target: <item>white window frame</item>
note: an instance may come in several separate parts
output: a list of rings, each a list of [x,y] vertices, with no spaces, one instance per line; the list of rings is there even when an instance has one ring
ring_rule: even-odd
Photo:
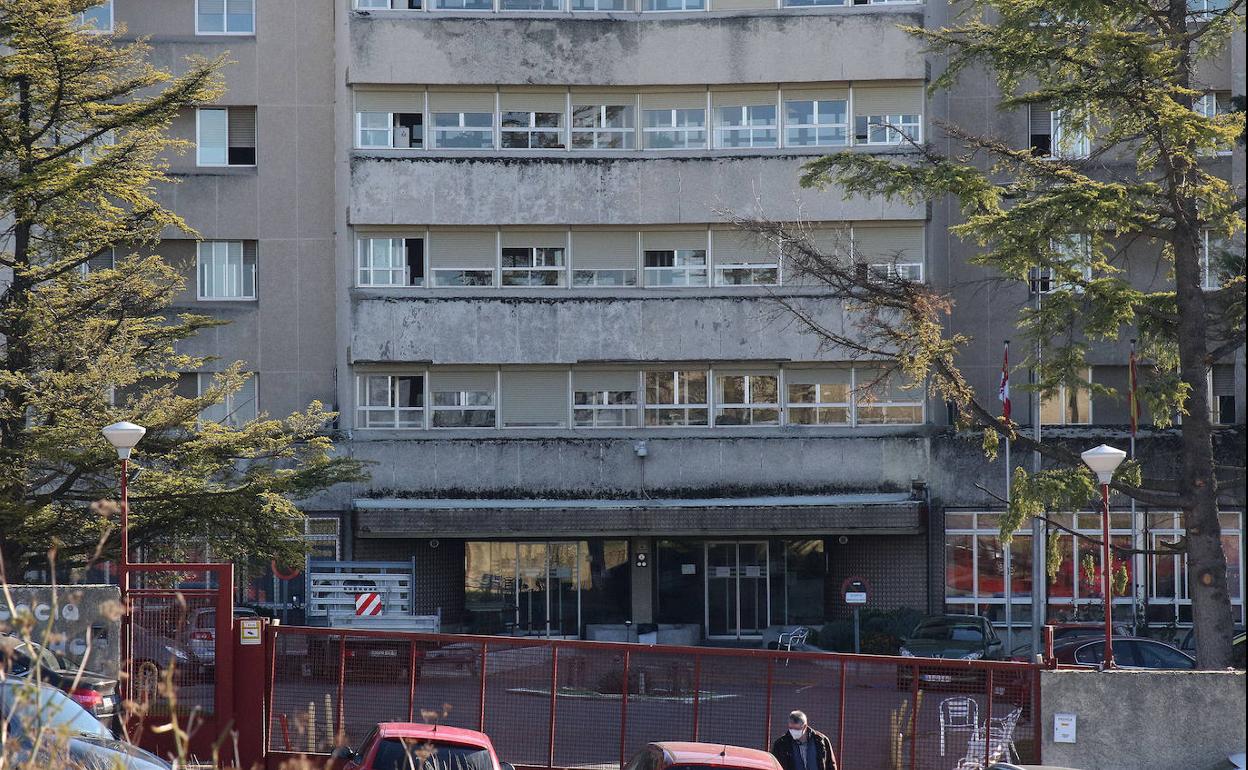
[[[860,367],[854,366],[852,380],[854,387],[851,393],[853,404],[853,426],[858,427],[881,427],[922,425],[926,423],[926,402],[924,396],[925,390],[922,383],[916,383],[914,389],[919,398],[911,400],[885,400],[869,401],[865,398],[871,393],[867,388],[867,379],[859,377]],[[911,422],[899,422],[886,419],[882,422],[864,422],[860,413],[863,409],[875,408],[884,409],[913,409],[918,408],[918,420]],[[888,377],[900,377],[904,376],[901,372],[894,370]],[[860,369],[877,369],[878,367],[865,366]]]
[[[229,162],[230,139],[229,130],[229,119],[230,107],[226,106],[206,107],[196,108],[196,163],[197,167],[218,168],[255,168],[257,164],[233,164]],[[204,112],[221,112],[225,114],[226,127],[225,134],[226,139],[224,147],[225,157],[223,163],[207,163],[203,161],[201,153],[202,146],[201,135],[201,119]]]
[[[466,391],[436,390],[431,382],[429,389],[428,407],[429,411],[429,426],[431,430],[481,430],[498,428],[498,405],[500,401],[497,384],[493,391]],[[493,424],[486,426],[456,425],[442,426],[437,425],[437,416],[441,413],[453,413],[463,415],[469,412],[488,412],[493,416]],[[490,402],[488,405],[476,404],[464,404],[469,393],[488,394]],[[438,393],[447,394],[455,394],[459,403],[455,405],[436,405],[436,397]]]
[[[504,246],[500,252],[500,285],[505,288],[561,288],[566,286],[567,262],[567,250],[565,246],[552,247],[536,246]],[[523,249],[528,252],[529,267],[509,267],[502,264],[503,251]],[[556,274],[556,283],[552,284],[529,283],[509,284],[506,279],[509,274],[526,276],[531,280],[535,275]],[[553,266],[540,264],[539,252],[557,251],[559,263]]]
[[[837,427],[853,427],[855,414],[854,383],[853,368],[848,368],[849,380],[845,401],[823,401],[823,385],[832,385],[840,383],[796,383],[800,386],[804,385],[815,387],[815,402],[791,401],[789,389],[793,384],[784,382],[784,424],[800,428]],[[825,422],[818,419],[820,409],[845,409],[846,420],[842,422]],[[812,410],[816,418],[814,422],[795,422],[790,418],[794,408],[804,410]]]
[[[112,34],[115,30],[115,13],[114,0],[105,0],[102,3],[87,10],[82,11],[77,14],[78,22],[83,31],[89,34]],[[97,13],[106,7],[108,14],[108,23],[107,28],[95,26],[93,22],[90,27],[85,26],[88,24],[87,16],[88,12]]]
[[[724,287],[743,286],[774,286],[780,284],[780,267],[779,262],[760,263],[747,262],[739,263],[720,263],[717,260],[715,268],[715,285]],[[731,271],[745,271],[749,273],[750,280],[743,282],[729,282],[725,280],[725,274]],[[760,280],[760,275],[770,271],[770,279]]]
[[[688,108],[656,109],[642,110],[643,150],[670,150],[707,149],[710,133],[707,126],[705,107]],[[681,112],[697,112],[702,114],[701,124],[693,127],[677,124],[677,115]],[[656,147],[651,145],[651,137],[657,134],[671,134],[673,139],[680,138],[681,142],[670,147]],[[646,117],[652,114],[666,114],[667,122],[652,127]],[[702,140],[695,142],[691,141],[689,137],[698,133],[702,134]]]
[[[363,430],[423,430],[426,426],[426,393],[428,378],[424,371],[391,373],[371,372],[362,372],[356,375],[356,403],[355,428]],[[420,406],[414,407],[396,405],[398,378],[420,378]],[[387,404],[375,404],[367,403],[369,399],[369,379],[386,377]],[[369,415],[386,413],[390,415],[389,425],[370,425]]]
[[[251,31],[231,31],[228,27],[229,18],[228,7],[229,0],[223,0],[222,21],[223,31],[204,31],[200,29],[200,18],[199,7],[201,0],[195,0],[194,8],[195,32],[196,36],[219,36],[254,37],[256,33],[256,0],[248,0],[251,4]]]
[[[599,150],[622,151],[632,150],[635,143],[636,125],[636,98],[629,104],[573,104],[569,119],[570,139],[569,149],[575,151],[592,151]],[[574,124],[577,106],[582,108],[593,107],[597,110],[596,127],[578,127]],[[612,107],[623,107],[626,111],[628,125],[621,127],[607,127],[606,110]],[[608,138],[621,135],[625,140],[623,147],[602,146],[601,142],[603,138]],[[592,142],[591,146],[577,146],[575,139],[579,136],[591,136]]]
[[[886,281],[897,280],[903,280],[918,283],[923,283],[923,262],[897,262],[895,263],[868,263],[867,268],[869,277],[873,279],[881,279]]]
[[[391,0],[354,0],[354,9],[359,10],[392,10],[392,4]]]
[[[563,112],[552,112],[544,110],[500,110],[498,123],[500,127],[500,149],[513,150],[566,150],[565,138],[566,134],[564,123],[565,116]],[[528,116],[527,126],[519,127],[509,127],[503,124],[503,116],[510,113],[524,114]],[[529,147],[508,147],[501,139],[508,135],[527,135]],[[536,123],[536,114],[554,114],[559,116],[559,124],[554,127],[539,127]],[[557,140],[557,144],[550,146],[533,146],[534,137],[543,135],[553,135]]]
[[[1067,132],[1062,123],[1062,110],[1051,110],[1051,132],[1052,150],[1049,157],[1064,160],[1078,160],[1087,158],[1091,155],[1090,139],[1087,134],[1086,127],[1082,130],[1072,131],[1074,138],[1070,143],[1070,147],[1066,148],[1066,136]]]
[[[616,428],[638,428],[638,411],[641,400],[636,384],[632,391],[572,389],[572,426],[579,429]],[[612,400],[612,394],[627,393],[632,396],[632,403],[617,403]],[[623,422],[600,422],[600,418],[609,414],[624,414]],[[578,413],[589,412],[590,422],[578,422]],[[586,403],[577,402],[577,397],[582,394],[587,394],[591,400]]]
[[[1206,229],[1201,231],[1201,238],[1199,258],[1201,271],[1201,287],[1206,290],[1216,290],[1222,288],[1217,272],[1217,268],[1211,263],[1210,256],[1214,239],[1212,231]]]
[[[196,250],[196,266],[197,298],[202,301],[224,302],[235,301],[248,302],[257,300],[258,290],[258,258],[249,266],[247,262],[246,248],[243,240],[206,240],[198,243]],[[213,271],[224,270],[231,270],[229,251],[234,244],[238,246],[239,252],[238,261],[239,271],[236,276],[223,274],[223,279],[226,285],[237,284],[238,294],[214,295],[205,294],[204,277],[204,260],[203,247],[209,245],[212,249]],[[216,253],[219,246],[224,247],[226,264],[222,268],[214,264],[220,257]],[[249,269],[251,273],[252,294],[248,295],[243,293],[246,282],[245,277]]]
[[[1041,404],[1040,411],[1042,427],[1053,426],[1094,425],[1093,409],[1094,401],[1089,390],[1087,397],[1087,411],[1086,420],[1081,422],[1067,422],[1067,405],[1068,388],[1064,383],[1058,386],[1057,393],[1046,396],[1041,396]],[[1061,422],[1044,422],[1045,403],[1055,398],[1059,405],[1061,416]],[[1092,368],[1088,367],[1086,374],[1088,383],[1092,383]]]
[[[1224,0],[1187,0],[1188,11],[1194,21],[1206,21],[1226,10],[1230,5]]]
[[[643,249],[642,260],[646,288],[679,288],[708,286],[711,270],[708,252],[704,249]],[[671,252],[673,256],[673,266],[649,266],[645,264],[647,253]],[[678,275],[683,276],[683,282],[661,283],[655,282],[651,277],[664,274]],[[702,253],[702,264],[690,264],[685,261],[694,253]],[[700,282],[695,282],[691,279],[699,272],[702,273]]]
[[[573,276],[572,283],[572,288],[637,288],[637,270],[633,268],[580,268],[573,266],[572,271]],[[628,274],[630,278],[629,282],[620,283],[600,282],[599,278],[601,274],[617,274]],[[592,274],[592,280],[588,282],[577,282],[578,274],[587,274]]]
[[[642,12],[649,13],[674,13],[679,12],[704,11],[708,10],[706,0],[681,0],[680,4],[681,8],[653,8],[654,0],[643,0]]]
[[[738,105],[724,105],[716,107],[714,111],[714,145],[715,149],[732,150],[767,149],[779,147],[781,135],[779,109],[774,101],[769,103]],[[763,125],[750,125],[751,113],[755,109],[770,109],[773,113],[772,123]],[[725,132],[748,132],[749,143],[745,145],[726,145],[724,141]],[[738,116],[742,123],[723,123],[724,111],[738,111]],[[769,142],[764,138],[759,138],[759,134],[765,136],[768,131],[775,137]]]
[[[782,424],[781,379],[779,372],[768,374],[740,374],[728,371],[715,373],[714,380],[715,393],[714,404],[714,418],[716,426],[735,427],[774,427]],[[744,403],[722,401],[722,380],[731,377],[744,377],[743,389],[745,396]],[[772,402],[754,401],[755,379],[768,378],[775,380],[775,388],[776,400]],[[736,410],[745,412],[749,415],[747,421],[729,424],[721,423],[725,410]],[[755,411],[772,411],[776,415],[774,420],[755,420]]]
[[[333,550],[333,560],[341,559],[340,520],[336,517],[331,516],[325,517],[314,517],[310,516],[304,518],[304,540],[311,545],[310,551],[314,556],[317,552],[315,547],[319,544],[323,545],[332,544]],[[333,534],[314,532],[313,522],[323,523],[328,521],[333,523]]]
[[[619,0],[618,4],[622,7],[601,7],[605,5],[615,6],[617,3],[612,0],[588,0],[593,8],[578,8],[573,6],[573,0],[569,4],[569,11],[573,13],[582,12],[616,12],[618,13],[634,11],[632,0]]]
[[[198,419],[205,422],[215,422],[228,427],[237,428],[258,417],[260,413],[258,401],[258,372],[248,372],[249,376],[240,390],[225,395],[222,402],[207,407],[204,411],[219,406],[223,411],[223,420],[210,420],[201,413]],[[240,421],[235,416],[239,408],[245,404],[235,403],[241,393],[245,388],[250,388],[250,402],[253,408],[250,415],[245,419]],[[218,372],[196,372],[196,392],[198,397],[202,397],[206,389],[211,386]]]
[[[471,111],[431,111],[430,116],[430,123],[429,130],[431,138],[432,149],[458,151],[484,151],[497,149],[497,112]],[[488,146],[466,147],[442,146],[441,141],[441,135],[449,133],[468,133],[488,135],[489,139]],[[465,118],[466,114],[483,115],[490,114],[490,123],[489,127],[471,126],[465,126]],[[443,127],[438,125],[438,117],[443,115],[457,115],[458,126]]]
[[[811,147],[850,146],[852,135],[850,124],[848,99],[804,99],[783,99],[783,106],[785,117],[783,128],[784,147]],[[791,123],[787,121],[788,104],[797,102],[813,102],[812,111],[816,122],[810,123]],[[845,120],[839,123],[822,121],[819,106],[820,102],[843,102]],[[802,143],[790,141],[789,136],[789,130],[807,130],[813,130],[816,138],[815,143]],[[818,140],[819,129],[838,129],[842,130],[844,137],[842,142],[824,142]]]
[[[855,117],[855,122],[859,117],[866,120],[866,140],[858,139],[856,123],[853,138],[854,145],[867,146],[896,146],[906,141],[905,137],[907,134],[912,142],[919,143],[923,142],[923,114],[910,114],[864,115]],[[884,141],[872,140],[872,131],[884,131]]]
[[[552,0],[556,7],[550,8],[506,8],[505,3],[509,0],[498,0],[498,10],[501,12],[526,13],[553,13],[566,11],[565,0]],[[537,0],[542,3],[551,2],[551,0]]]
[[[472,13],[485,13],[494,12],[496,9],[494,0],[489,0],[489,8],[474,8],[464,7],[473,0],[459,0],[459,6],[448,5],[446,0],[434,0],[432,10],[437,11],[469,12]]]
[[[393,113],[367,110],[356,112],[356,149],[393,149]],[[372,116],[377,115],[385,116],[385,126],[381,128],[364,126],[364,119],[366,115]],[[366,131],[372,133],[384,132],[386,138],[384,144],[366,143],[364,137]]]
[[[713,373],[710,369],[651,369],[642,371],[642,385],[641,398],[644,418],[643,423],[646,428],[707,428],[712,426],[712,405]],[[651,375],[669,375],[672,379],[672,391],[676,399],[669,403],[651,403],[648,398],[648,387],[647,378]],[[702,374],[705,379],[706,400],[702,402],[692,402],[688,400],[689,384],[686,377],[692,373]],[[651,421],[651,416],[661,411],[683,412],[684,418],[681,423],[663,424]],[[699,410],[705,413],[705,423],[690,423],[690,412]]]
[[[362,236],[357,238],[357,285],[361,287],[377,288],[406,287],[410,286],[417,287],[423,285],[410,283],[409,267],[407,261],[406,238],[395,236]],[[390,265],[386,267],[377,267],[374,261],[374,244],[379,241],[388,241],[390,245]],[[377,274],[387,274],[391,281],[383,282],[375,280]],[[396,267],[393,256],[396,252],[399,256],[399,263]],[[392,280],[397,276],[399,280]]]

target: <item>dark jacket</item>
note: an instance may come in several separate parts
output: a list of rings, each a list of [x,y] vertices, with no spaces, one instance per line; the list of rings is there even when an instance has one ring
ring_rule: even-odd
[[[838,770],[837,762],[830,741],[826,735],[817,731],[812,728],[808,728],[810,732],[809,740],[815,741],[817,768],[808,768],[805,770]],[[773,742],[771,752],[779,762],[783,770],[802,770],[794,767],[793,750],[796,742],[787,731]]]

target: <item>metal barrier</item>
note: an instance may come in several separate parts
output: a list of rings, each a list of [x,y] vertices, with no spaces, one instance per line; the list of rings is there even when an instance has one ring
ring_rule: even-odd
[[[422,721],[481,730],[490,735],[502,759],[526,768],[617,768],[650,741],[693,740],[765,748],[786,729],[788,712],[799,708],[808,714],[811,725],[829,736],[843,770],[965,770],[1014,756],[1030,762],[1039,760],[1039,667],[1033,664],[818,653],[729,649],[288,627],[269,630],[268,756],[270,768],[297,754],[324,754],[339,744],[355,746],[380,721]]]

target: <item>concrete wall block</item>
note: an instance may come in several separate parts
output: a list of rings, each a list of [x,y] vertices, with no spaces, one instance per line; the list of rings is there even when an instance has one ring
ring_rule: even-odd
[[[350,76],[353,83],[650,85],[678,84],[808,82],[816,72],[821,80],[925,79],[926,75],[920,42],[898,29],[899,24],[923,25],[921,6],[873,13],[848,13],[839,8],[830,13],[722,14],[677,18],[636,17],[630,18],[387,18],[353,15],[350,24]],[[861,56],[863,50],[879,55]]]
[[[857,198],[846,200],[836,191],[803,191],[796,187],[801,165],[812,157],[775,155],[702,158],[559,158],[523,159],[481,158],[433,159],[412,156],[382,159],[359,156],[353,159],[349,217],[352,225],[556,225],[705,223],[727,221],[726,211],[748,216],[760,215],[782,220],[837,221],[888,219],[921,221],[927,217],[924,206]]]

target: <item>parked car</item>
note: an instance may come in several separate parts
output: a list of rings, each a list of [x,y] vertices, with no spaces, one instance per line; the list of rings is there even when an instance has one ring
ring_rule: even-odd
[[[1234,665],[1238,668],[1244,668],[1244,649],[1245,629],[1237,625],[1233,631],[1233,646],[1238,645],[1235,652],[1237,663]],[[1181,641],[1175,646],[1182,651],[1194,657],[1196,645],[1195,636],[1195,628],[1190,628],[1184,635]]]
[[[111,725],[117,712],[118,703],[117,680],[99,673],[88,670],[79,671],[79,667],[56,652],[35,642],[24,640],[12,635],[4,635],[14,643],[0,647],[0,669],[14,676],[43,683],[59,689],[103,723]]]
[[[1004,658],[1003,644],[988,620],[982,616],[972,615],[946,614],[924,618],[902,643],[899,652],[904,657],[975,660],[979,659],[998,660]]]
[[[124,768],[128,770],[173,770],[169,763],[131,744],[116,739],[112,732],[59,689],[22,680],[12,679],[0,682],[0,720],[4,725],[11,742],[4,756],[16,767],[54,767],[67,759],[66,766],[98,768]]]
[[[1155,640],[1135,637],[1113,637],[1113,643],[1115,663],[1122,668],[1152,669],[1159,670],[1190,670],[1195,668],[1195,660],[1189,655],[1171,646]],[[1086,667],[1099,667],[1104,659],[1104,637],[1096,638],[1078,638],[1054,647],[1054,656],[1059,664]]]
[[[508,763],[500,762],[488,736],[478,731],[419,723],[390,722],[378,724],[363,741],[358,751],[342,746],[332,753],[328,770],[516,770]]]
[[[730,768],[734,770],[780,770],[781,766],[774,756],[768,751],[714,743],[674,742],[656,742],[649,744],[639,752],[625,765],[624,770],[668,770],[672,768],[686,768],[690,770],[706,768]]]
[[[215,668],[216,636],[216,608],[198,608],[192,613],[189,624],[189,632],[186,647],[195,663],[204,668]],[[259,617],[254,609],[245,607],[235,607],[233,611],[234,619]]]
[[[1055,645],[1079,638],[1104,638],[1104,624],[1100,622],[1065,622],[1061,623],[1048,624],[1053,627],[1053,640]],[[1010,660],[1022,662],[1033,662],[1035,653],[1032,651],[1030,641],[1011,650]],[[1114,623],[1113,632],[1115,636],[1130,637],[1135,635],[1129,625]]]

